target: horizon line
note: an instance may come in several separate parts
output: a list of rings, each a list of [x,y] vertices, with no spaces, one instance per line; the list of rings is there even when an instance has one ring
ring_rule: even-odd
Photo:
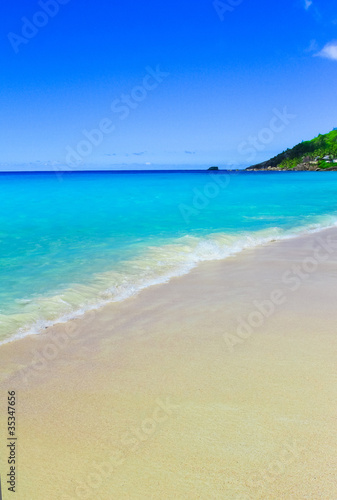
[[[56,175],[61,174],[93,173],[138,173],[142,172],[151,173],[170,172],[174,173],[181,172],[194,172],[205,173],[212,172],[210,173],[219,172],[231,172],[243,171],[247,169],[244,167],[240,169],[220,169],[216,170],[204,169],[157,169],[153,170],[149,169],[127,170],[88,170],[75,170],[71,171],[67,170],[21,170],[11,170],[7,171],[3,170],[0,170],[0,174],[8,173],[13,174],[42,174],[52,174]]]

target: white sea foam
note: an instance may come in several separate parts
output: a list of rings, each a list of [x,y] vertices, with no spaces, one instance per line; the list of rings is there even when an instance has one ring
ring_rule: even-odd
[[[77,285],[65,290],[51,297],[42,297],[31,300],[21,300],[22,313],[9,316],[0,315],[1,335],[2,339],[0,345],[10,342],[29,335],[40,333],[46,328],[57,323],[62,323],[81,316],[87,311],[96,310],[111,302],[121,301],[135,295],[147,287],[167,282],[171,279],[188,273],[200,263],[205,261],[220,260],[236,255],[247,249],[251,249],[278,240],[293,238],[306,234],[337,226],[337,219],[327,216],[308,225],[296,227],[291,230],[285,231],[278,228],[274,228],[243,234],[217,233],[204,237],[186,236],[176,239],[165,245],[156,247],[149,247],[142,257],[121,264],[118,269],[95,275],[90,283],[86,285]]]

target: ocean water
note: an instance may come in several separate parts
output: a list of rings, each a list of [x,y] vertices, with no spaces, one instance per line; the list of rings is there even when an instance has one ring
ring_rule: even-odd
[[[249,248],[277,239],[293,237],[308,232],[335,225],[337,221],[337,172],[262,173],[184,172],[70,172],[64,173],[0,173],[0,343],[31,333],[36,333],[57,321],[64,321],[111,301],[122,300],[152,284],[168,281],[172,277],[186,273],[202,261],[225,258]]]

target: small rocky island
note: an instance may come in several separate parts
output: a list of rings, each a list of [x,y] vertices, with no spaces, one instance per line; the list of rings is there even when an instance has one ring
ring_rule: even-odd
[[[288,149],[270,160],[248,167],[246,171],[337,171],[337,127],[327,134],[320,134],[311,141],[303,141],[291,149]]]
[[[207,169],[213,171],[218,171],[219,169],[220,168],[216,166],[212,166]]]

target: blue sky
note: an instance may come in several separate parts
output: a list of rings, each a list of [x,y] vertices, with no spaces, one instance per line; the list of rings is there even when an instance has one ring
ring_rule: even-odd
[[[0,162],[2,169],[157,168],[184,165],[203,167],[211,165],[240,167],[261,161],[301,141],[326,132],[337,126],[337,94],[335,88],[337,68],[337,2],[322,0],[284,0],[280,2],[241,0],[158,1],[128,2],[59,0],[19,1],[2,6],[1,27],[1,147]]]

